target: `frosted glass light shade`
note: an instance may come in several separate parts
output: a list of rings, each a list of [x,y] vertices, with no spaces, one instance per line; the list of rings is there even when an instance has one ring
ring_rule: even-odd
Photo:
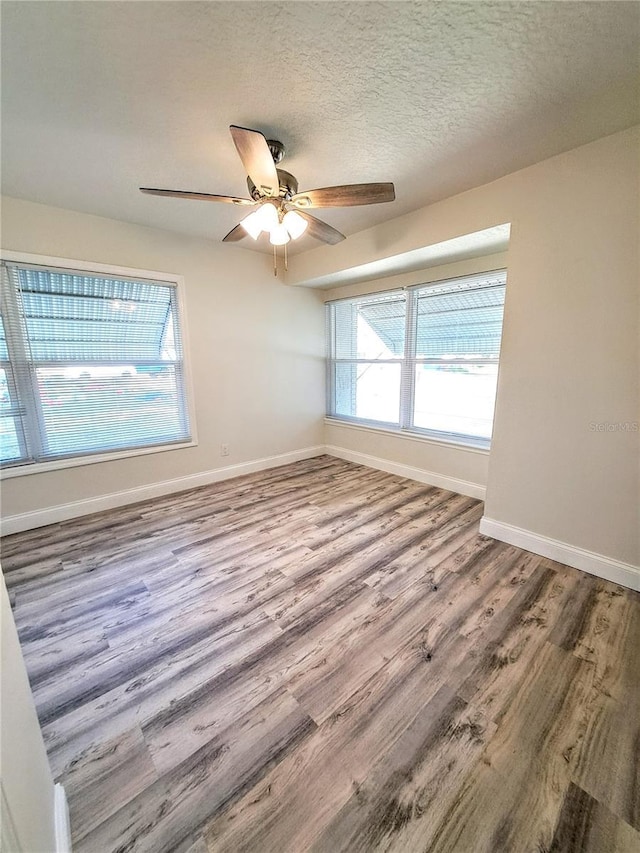
[[[276,209],[272,203],[264,203],[256,210],[243,219],[240,223],[246,232],[255,240],[263,230],[269,231],[278,224],[278,215]]]
[[[284,224],[279,223],[270,230],[270,243],[273,245],[283,245],[289,242],[290,238],[289,233]]]
[[[305,232],[308,224],[306,220],[295,211],[288,211],[283,218],[283,222],[292,239],[298,239]]]
[[[245,231],[255,240],[256,240],[262,231],[262,226],[259,221],[258,211],[254,211],[243,219],[240,224]]]
[[[278,224],[278,214],[276,208],[273,204],[266,202],[261,205],[255,213],[256,216],[263,230],[270,231]]]

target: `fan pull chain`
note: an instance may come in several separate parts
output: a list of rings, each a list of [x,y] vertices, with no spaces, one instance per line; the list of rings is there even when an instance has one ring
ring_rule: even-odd
[[[284,270],[288,272],[288,260],[287,245],[285,242],[284,249]]]
[[[277,260],[276,247],[274,244],[273,249],[274,270],[274,276],[278,277],[277,276]]]

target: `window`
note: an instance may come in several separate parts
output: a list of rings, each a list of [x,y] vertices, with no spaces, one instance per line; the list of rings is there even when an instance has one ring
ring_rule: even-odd
[[[0,461],[3,466],[23,465],[86,455],[182,443],[190,440],[176,284],[171,283],[3,261],[0,321]]]
[[[328,373],[328,413],[330,417],[373,425],[383,426],[488,447],[492,432],[506,277],[506,270],[327,303]]]

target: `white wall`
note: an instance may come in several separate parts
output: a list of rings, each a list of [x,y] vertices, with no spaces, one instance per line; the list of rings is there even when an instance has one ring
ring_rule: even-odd
[[[111,494],[319,445],[323,442],[322,419],[324,414],[323,319],[321,296],[313,291],[288,287],[274,277],[270,260],[265,255],[222,244],[4,197],[2,201],[2,248],[6,249],[184,275],[190,352],[199,446],[2,480],[3,517],[37,512],[29,518],[40,524],[38,511],[55,505],[89,501],[98,496]],[[230,456],[220,457],[220,443],[229,443]]]
[[[54,785],[19,644],[5,583],[2,576],[1,607],[1,772],[2,820],[2,849],[7,853],[54,853],[56,846],[54,799]]]
[[[638,353],[640,127],[636,127],[568,152],[478,188],[355,235],[335,247],[314,249],[298,258],[288,280],[297,283],[506,222],[511,222],[505,316],[494,437],[490,456],[485,514],[503,527],[526,531],[534,536],[636,567],[640,563],[639,468],[639,432],[630,431],[594,431],[593,424],[639,422]],[[329,427],[332,442],[340,441],[333,427]]]

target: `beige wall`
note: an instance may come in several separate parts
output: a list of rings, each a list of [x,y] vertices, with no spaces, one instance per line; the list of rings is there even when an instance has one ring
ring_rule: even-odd
[[[427,267],[422,270],[409,272],[329,289],[323,290],[324,301],[369,294],[397,288],[407,287],[482,272],[486,272],[506,268],[508,263],[508,251],[502,251],[475,258],[470,258]]]
[[[638,470],[639,432],[595,431],[592,424],[639,422],[638,353],[640,128],[634,128],[560,155],[489,184],[357,234],[335,247],[314,249],[299,258],[288,280],[296,283],[502,223],[511,222],[503,341],[494,435],[488,473],[486,515],[502,523],[634,566],[640,564],[640,531]],[[421,467],[434,467],[428,451],[423,450]]]
[[[319,293],[289,287],[274,277],[269,257],[235,247],[4,197],[2,205],[2,245],[4,249],[184,275],[188,331],[199,446],[2,480],[3,516],[10,516],[177,478],[322,444],[324,411],[323,318]],[[220,458],[220,443],[229,443],[230,456]]]
[[[1,784],[2,806],[2,849],[7,853],[22,851],[30,853],[53,853],[56,849],[54,809],[54,784],[49,766],[14,622],[5,583],[2,576],[1,605],[1,656],[2,660],[1,681]]]
[[[486,515],[500,522],[626,563],[640,563],[638,503],[638,432],[594,431],[592,424],[638,422],[639,161],[640,127],[603,139],[351,237],[337,246],[321,247],[293,258],[287,282],[292,284],[504,223],[511,222],[504,332],[493,445],[488,468]],[[306,288],[288,288],[274,280],[265,257],[244,250],[13,200],[4,201],[3,245],[7,248],[173,272],[185,275],[200,447],[7,481],[3,488],[4,511],[9,514],[220,467],[219,443],[227,440],[231,446],[230,464],[322,443],[324,398],[321,295]],[[405,464],[483,484],[486,459],[442,452],[438,445],[409,448],[385,437],[361,438],[327,426],[327,442],[357,445],[361,452],[403,459]]]

